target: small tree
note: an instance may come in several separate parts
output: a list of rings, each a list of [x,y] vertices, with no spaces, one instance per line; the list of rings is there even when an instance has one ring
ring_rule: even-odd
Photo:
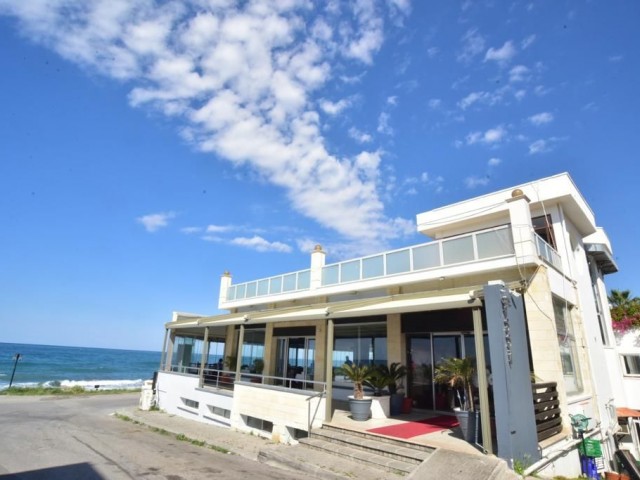
[[[475,371],[475,359],[471,357],[462,358],[452,357],[444,359],[436,368],[435,373],[435,381],[439,383],[446,384],[455,389],[462,388],[465,398],[464,402],[461,402],[461,408],[464,410],[474,411],[474,407],[472,386],[472,382]]]
[[[372,373],[372,368],[366,365],[349,364],[345,363],[339,370],[339,374],[350,380],[354,383],[354,398],[361,401],[364,397],[363,385],[365,381],[369,380]]]

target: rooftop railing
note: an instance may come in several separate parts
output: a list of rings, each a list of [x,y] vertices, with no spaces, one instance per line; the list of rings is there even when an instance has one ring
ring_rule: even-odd
[[[489,229],[430,242],[410,247],[390,251],[324,266],[322,270],[321,287],[332,286],[402,274],[429,270],[449,266],[509,256],[515,253],[510,225],[505,225],[500,227]],[[310,289],[310,269],[230,286],[227,292],[226,301],[232,301],[306,290]]]

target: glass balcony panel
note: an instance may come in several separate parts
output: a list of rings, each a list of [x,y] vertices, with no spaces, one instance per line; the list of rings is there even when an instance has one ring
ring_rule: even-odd
[[[269,281],[268,279],[258,280],[257,294],[258,296],[267,295],[269,292]]]
[[[413,270],[418,270],[442,266],[441,265],[439,243],[436,242],[431,244],[413,248],[412,250],[413,256]]]
[[[240,284],[236,286],[236,299],[241,299],[245,298],[245,296],[246,284]]]
[[[309,289],[310,287],[310,272],[311,271],[307,270],[306,271],[298,272],[297,284],[297,288],[298,290]]]
[[[236,287],[234,286],[230,286],[227,292],[227,300],[230,301],[235,300]]]
[[[341,266],[341,274],[340,279],[341,283],[344,282],[356,281],[360,279],[360,259],[355,261],[351,261],[340,264]]]
[[[505,228],[499,230],[489,231],[476,234],[476,241],[478,254],[478,258],[482,259],[513,254],[514,252],[514,247],[510,228]]]
[[[256,296],[257,283],[256,282],[252,282],[247,284],[246,291],[246,298],[251,298]]]
[[[277,294],[282,292],[282,277],[280,276],[278,277],[274,277],[270,279],[270,286],[269,293],[272,294]]]
[[[291,274],[284,275],[283,284],[283,291],[285,292],[294,291],[296,288],[296,274],[295,273]]]
[[[322,286],[337,284],[339,283],[339,265],[332,265],[323,268],[322,273]]]
[[[379,277],[384,275],[384,259],[382,255],[376,256],[362,259],[362,278],[365,279]]]
[[[474,260],[473,241],[471,236],[466,236],[464,237],[451,239],[442,241],[443,251],[443,261],[444,265],[466,262]]]
[[[403,250],[386,254],[386,271],[387,275],[401,273],[410,271],[410,249]]]

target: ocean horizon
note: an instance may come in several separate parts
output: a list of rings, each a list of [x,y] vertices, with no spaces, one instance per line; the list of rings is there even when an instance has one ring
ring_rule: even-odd
[[[10,343],[0,342],[0,390],[8,388],[13,374],[13,387],[70,387],[79,386],[89,390],[136,389],[140,388],[145,380],[151,380],[160,363],[161,352],[102,348]],[[15,362],[16,354],[20,354],[19,362]]]

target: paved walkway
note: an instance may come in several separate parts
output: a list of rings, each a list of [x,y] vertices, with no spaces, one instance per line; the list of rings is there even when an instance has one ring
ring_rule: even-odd
[[[181,434],[190,439],[206,442],[208,445],[226,449],[232,454],[239,455],[251,460],[262,461],[268,464],[296,472],[304,472],[304,477],[332,480],[348,478],[355,480],[387,480],[392,477],[388,473],[351,461],[310,449],[301,445],[292,446],[277,444],[261,437],[240,432],[226,428],[208,425],[159,411],[144,411],[134,407],[121,409],[116,412],[144,425],[176,434]]]

